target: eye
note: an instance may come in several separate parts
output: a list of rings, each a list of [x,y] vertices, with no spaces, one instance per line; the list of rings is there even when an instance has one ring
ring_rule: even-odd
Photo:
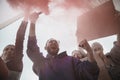
[[[5,51],[8,51],[8,48],[6,48]]]
[[[96,47],[94,50],[95,51],[97,51]]]
[[[49,41],[49,43],[52,43],[52,41]]]
[[[12,52],[14,49],[15,48],[11,48]]]
[[[99,48],[97,49],[101,50],[103,49]]]

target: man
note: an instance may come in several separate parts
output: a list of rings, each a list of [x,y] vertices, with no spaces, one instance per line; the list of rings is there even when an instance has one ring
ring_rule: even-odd
[[[8,70],[8,74],[9,72],[8,76],[8,80],[20,80],[21,75],[23,68],[23,60],[22,62],[23,56],[23,45],[25,33],[28,21],[27,23],[27,17],[25,17],[20,26],[17,32],[16,38],[15,45],[11,44],[6,46],[3,51],[3,53],[1,57],[3,59],[4,63],[6,63]]]
[[[99,69],[92,55],[91,57],[92,52],[91,54],[90,52],[90,62],[88,61],[81,62],[80,60],[69,56],[66,53],[66,51],[59,54],[58,55],[59,49],[59,45],[58,41],[52,38],[48,40],[45,46],[45,51],[46,49],[49,55],[47,58],[44,57],[40,51],[38,46],[37,43],[35,31],[35,25],[36,21],[39,16],[39,14],[35,13],[33,13],[30,17],[31,24],[30,25],[30,29],[28,41],[27,52],[28,57],[32,60],[33,64],[33,70],[39,78],[39,80],[97,80],[99,72]]]

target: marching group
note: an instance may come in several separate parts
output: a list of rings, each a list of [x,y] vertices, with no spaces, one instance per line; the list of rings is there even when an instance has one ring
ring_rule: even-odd
[[[44,58],[43,54],[37,44],[36,34],[35,29],[36,22],[38,18],[41,13],[33,13],[29,15],[25,15],[23,20],[17,32],[16,38],[15,45],[11,44],[6,46],[4,49],[2,54],[0,58],[0,80],[20,80],[21,75],[23,70],[23,60],[22,62],[23,56],[23,48],[24,38],[27,26],[30,21],[30,28],[29,33],[27,46],[27,50],[26,51],[27,55],[33,63],[33,70],[35,74],[39,77],[39,80],[120,80],[120,34],[117,35],[117,39],[114,43],[114,47],[112,48],[110,52],[105,54],[103,48],[101,44],[97,42],[94,43],[90,46],[87,40],[86,39],[81,41],[79,44],[79,49],[72,52],[72,56],[68,56],[66,51],[59,53],[59,44],[57,40],[53,38],[49,39],[46,43],[45,47],[44,47],[47,52],[47,56],[45,57]],[[83,51],[86,50],[86,53]]]

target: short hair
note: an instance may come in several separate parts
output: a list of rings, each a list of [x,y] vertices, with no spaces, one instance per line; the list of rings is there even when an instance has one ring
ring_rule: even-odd
[[[47,40],[45,46],[46,47],[48,42],[52,40],[54,40],[59,44],[61,42],[53,38],[51,38]]]
[[[3,52],[5,49],[6,48],[10,46],[14,46],[15,48],[15,45],[11,44],[7,45],[5,48],[4,46]]]
[[[5,49],[10,46],[16,47],[14,46],[16,45],[10,44],[6,46],[5,46],[3,50],[3,53],[2,52],[1,57],[3,60],[3,56],[7,54],[5,52],[4,54]]]

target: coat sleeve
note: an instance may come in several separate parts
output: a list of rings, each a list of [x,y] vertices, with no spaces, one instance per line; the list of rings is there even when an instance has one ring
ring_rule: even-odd
[[[22,21],[22,22],[19,27],[16,35],[15,47],[15,51],[14,54],[15,52],[14,56],[15,55],[13,59],[10,63],[11,64],[7,63],[8,66],[9,64],[9,68],[12,70],[17,71],[22,71],[23,67],[23,61],[22,63],[23,53],[23,46],[25,34],[26,29],[27,25],[28,22]],[[13,65],[15,66],[12,66]]]
[[[27,48],[27,53],[28,57],[32,60],[33,64],[33,70],[36,75],[39,75],[40,67],[44,66],[44,63],[45,59],[41,52],[40,52],[39,48],[37,44],[36,36],[32,37],[29,36]]]
[[[44,60],[45,59],[41,52],[40,51],[40,50],[37,44],[36,36],[32,37],[29,36],[27,48],[27,53],[28,57],[32,60],[33,63],[37,64],[37,63],[41,64]]]
[[[22,22],[17,32],[15,46],[15,52],[17,56],[16,59],[22,60],[23,54],[23,43],[26,29],[27,25],[28,22],[22,21]]]
[[[99,70],[99,69],[96,62],[92,62],[92,63],[88,61],[85,61],[81,62],[80,60],[74,59],[75,73],[75,74],[77,77],[78,75],[77,80],[98,80]]]

